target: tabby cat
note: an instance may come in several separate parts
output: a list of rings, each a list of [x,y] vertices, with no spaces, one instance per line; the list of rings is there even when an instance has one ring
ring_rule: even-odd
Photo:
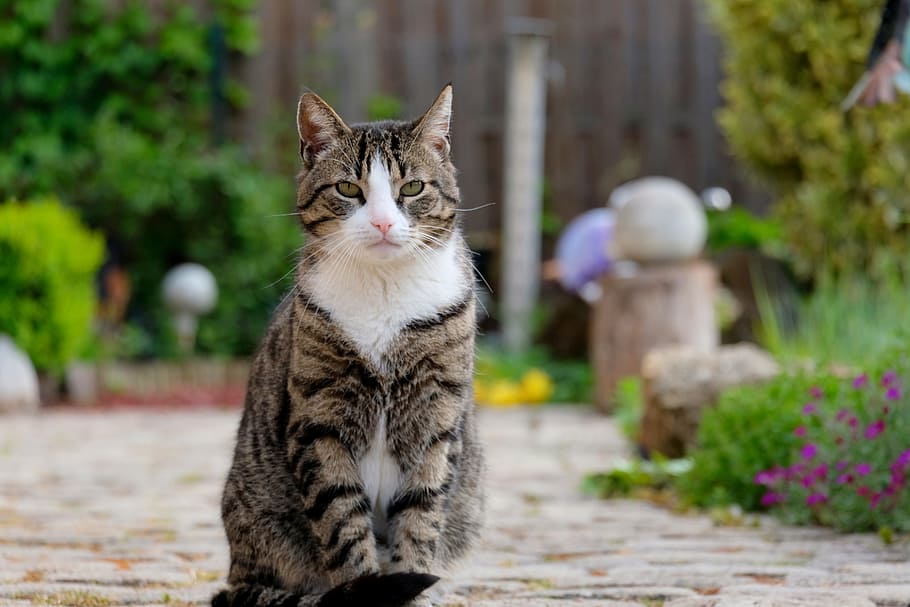
[[[302,165],[296,204],[306,237],[292,292],[276,312],[253,364],[233,462],[224,490],[222,514],[231,552],[229,588],[214,596],[213,606],[372,606],[429,605],[424,591],[471,547],[478,535],[482,508],[482,452],[477,438],[472,389],[475,307],[472,266],[455,214],[459,196],[449,142],[452,89],[448,85],[422,117],[412,122],[391,121],[348,125],[316,94],[304,94],[297,109]]]

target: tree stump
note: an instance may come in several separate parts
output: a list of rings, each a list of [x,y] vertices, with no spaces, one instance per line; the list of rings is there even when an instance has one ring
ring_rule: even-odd
[[[603,291],[602,298],[595,303],[592,312],[589,340],[590,355],[595,375],[595,404],[602,412],[611,412],[616,385],[624,377],[640,375],[642,361],[646,353],[657,346],[686,345],[697,351],[710,352],[718,347],[719,333],[715,318],[714,299],[717,282],[717,273],[711,264],[702,260],[639,266],[638,272],[631,276],[609,275],[600,281]]]

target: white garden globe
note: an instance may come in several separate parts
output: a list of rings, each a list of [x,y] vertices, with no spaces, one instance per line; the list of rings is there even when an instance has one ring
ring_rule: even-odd
[[[693,191],[681,182],[665,177],[647,177],[624,184],[615,190],[610,198],[610,204],[617,210],[614,230],[612,254],[615,258],[640,262],[679,261],[699,256],[704,246],[707,234],[706,216],[700,199]]]
[[[18,348],[9,336],[0,335],[0,413],[28,412],[37,410],[40,403],[39,383],[36,371],[27,354]]]

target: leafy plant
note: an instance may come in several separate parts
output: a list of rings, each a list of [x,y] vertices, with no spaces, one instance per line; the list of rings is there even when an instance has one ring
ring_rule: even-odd
[[[910,142],[910,99],[903,95],[895,105],[872,108],[857,107],[844,116],[838,106],[864,70],[871,39],[877,27],[882,4],[879,0],[829,0],[821,4],[812,0],[707,0],[710,14],[725,44],[725,81],[722,88],[726,103],[718,118],[735,154],[773,189],[778,198],[774,210],[801,273],[818,276],[861,271],[877,279],[896,269],[906,275],[910,267],[910,197],[910,166],[905,152]]]
[[[907,311],[910,307],[910,290],[896,277],[876,283],[864,276],[852,276],[836,280],[822,279],[813,292],[798,305],[795,324],[787,320],[787,314],[780,303],[771,299],[761,284],[756,284],[756,295],[761,321],[757,334],[761,343],[778,358],[791,362],[811,360],[821,364],[835,364],[861,366],[868,360],[875,360],[907,339]]]
[[[757,217],[747,210],[740,207],[734,207],[724,211],[709,211],[707,215],[708,219],[708,226],[707,249],[716,252],[732,248],[756,249],[772,255],[781,255],[783,247],[782,236],[782,228],[779,222],[773,219]]]
[[[670,490],[675,482],[691,469],[691,461],[686,459],[669,460],[660,458],[649,461],[638,459],[622,461],[606,472],[587,475],[583,481],[582,490],[603,499],[633,496],[642,490],[651,491],[661,491]]]
[[[643,400],[641,382],[640,378],[633,376],[622,378],[617,384],[614,399],[614,416],[623,434],[632,441],[638,440],[638,434],[643,406]]]
[[[391,120],[401,119],[403,108],[403,104],[402,100],[394,96],[379,94],[371,95],[367,100],[367,116],[370,121]]]
[[[475,390],[478,400],[496,404],[517,404],[521,402],[553,402],[584,403],[591,402],[593,387],[593,373],[587,362],[555,359],[543,347],[530,348],[519,355],[487,347],[481,347],[478,351],[476,366]],[[545,394],[541,399],[533,397]]]
[[[815,386],[827,391],[836,386],[836,379],[828,376],[799,375],[793,376],[783,375],[764,384],[737,388],[723,394],[717,406],[704,411],[699,429],[697,447],[691,456],[693,464],[691,471],[680,480],[678,487],[682,496],[694,505],[708,507],[736,504],[751,510],[760,508],[764,490],[752,482],[756,474],[789,457],[796,447],[798,438],[793,435],[793,428],[799,424],[801,417],[800,411],[808,396],[810,388]]]
[[[910,531],[910,489],[907,485],[910,468],[910,367],[906,354],[892,361],[896,367],[874,375],[860,374],[850,381],[843,381],[831,392],[814,387],[811,401],[802,408],[802,419],[789,429],[797,441],[795,449],[754,475],[754,484],[762,489],[761,503],[789,522],[823,524],[845,531],[887,530]]]
[[[84,228],[74,211],[63,207],[52,197],[25,203],[9,201],[0,206],[0,333],[9,334],[18,345],[26,351],[39,370],[58,371],[82,350],[91,335],[91,323],[95,308],[94,277],[103,259],[104,245],[101,236]]]
[[[0,22],[0,112],[0,141],[4,141],[4,154],[0,155],[0,199],[54,191],[81,210],[89,224],[103,231],[132,281],[131,319],[143,354],[167,354],[168,319],[160,303],[160,281],[168,268],[183,261],[195,261],[210,267],[219,283],[220,297],[215,312],[202,320],[197,344],[203,352],[237,354],[250,353],[267,318],[288,284],[282,280],[294,262],[289,256],[300,239],[291,219],[274,217],[290,210],[293,198],[290,179],[276,178],[257,168],[249,154],[232,145],[216,147],[211,139],[224,126],[213,124],[212,99],[224,99],[231,109],[243,104],[246,91],[230,78],[213,85],[214,62],[253,52],[258,43],[253,0],[213,0],[207,4],[211,18],[204,19],[194,4],[170,2],[155,6],[136,0],[113,3],[97,0],[36,0],[11,3]],[[214,49],[212,32],[223,32],[224,49]]]

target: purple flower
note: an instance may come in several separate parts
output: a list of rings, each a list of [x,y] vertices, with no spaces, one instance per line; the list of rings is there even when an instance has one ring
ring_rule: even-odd
[[[812,470],[812,474],[819,480],[825,480],[827,476],[828,472],[828,468],[827,464],[822,464]]]
[[[865,438],[871,440],[876,438],[885,431],[885,424],[884,420],[878,420],[874,422],[867,427],[864,434]]]
[[[811,396],[816,399],[823,398],[824,394],[821,388],[817,386],[812,386],[809,391]]]
[[[828,498],[825,494],[818,493],[814,493],[809,495],[806,499],[806,503],[808,506],[812,506],[826,502]]]
[[[809,443],[804,446],[801,450],[801,455],[803,459],[810,460],[815,457],[817,453],[817,448],[815,444]]]
[[[864,373],[859,375],[853,380],[852,384],[854,389],[860,389],[868,384],[868,376]]]
[[[770,485],[774,483],[780,475],[780,470],[776,469],[770,469],[772,470],[759,471],[754,478],[754,483],[760,485]]]
[[[846,469],[849,465],[848,462],[842,460],[842,461],[837,462],[836,467],[837,471],[842,471]]]
[[[852,474],[842,474],[837,477],[837,482],[840,484],[849,484],[853,482],[854,478]]]
[[[810,488],[815,482],[815,478],[810,474],[801,479],[801,485],[805,488]]]
[[[895,462],[896,465],[902,468],[910,466],[910,449],[903,451]]]
[[[895,371],[889,370],[882,375],[881,382],[881,386],[886,387],[891,386],[897,378]]]
[[[861,476],[865,476],[871,473],[871,465],[867,463],[861,463],[856,465],[855,470],[857,474]]]
[[[803,437],[806,435],[807,431],[805,426],[798,426],[798,427],[794,429],[794,435],[798,437]]]
[[[817,405],[811,402],[803,406],[802,413],[805,415],[809,415],[813,414],[817,412]]]
[[[786,496],[783,494],[769,491],[764,494],[761,499],[761,504],[764,506],[771,506],[777,504],[782,503],[786,500]]]
[[[901,390],[896,386],[892,386],[887,389],[886,395],[887,400],[897,400],[901,398]]]
[[[847,421],[848,425],[852,428],[856,428],[858,425],[859,421],[857,417],[855,416],[851,416]]]
[[[838,412],[835,419],[838,421],[843,421],[847,419],[850,415],[850,411],[845,408],[841,408]]]
[[[793,480],[795,479],[806,470],[806,466],[801,463],[795,463],[791,467],[783,469],[784,479],[787,480]]]

